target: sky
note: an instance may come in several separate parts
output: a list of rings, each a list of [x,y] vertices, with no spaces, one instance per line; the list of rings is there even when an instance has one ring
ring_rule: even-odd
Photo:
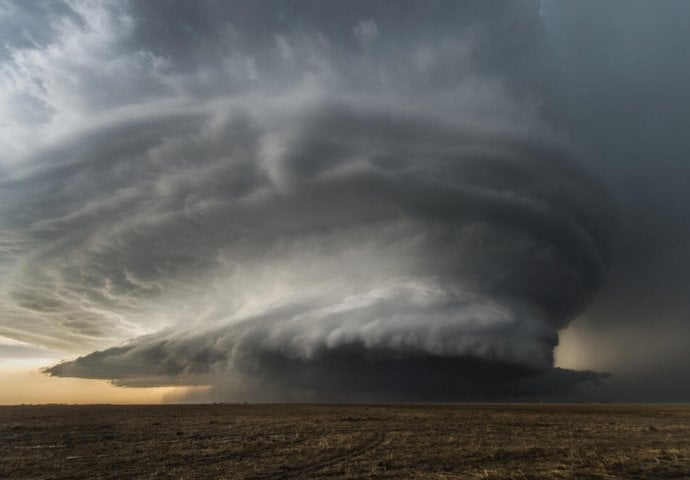
[[[138,403],[228,401],[423,401],[500,400],[690,402],[689,368],[690,185],[690,91],[690,4],[682,0],[480,1],[117,1],[0,1],[0,345],[0,403]]]

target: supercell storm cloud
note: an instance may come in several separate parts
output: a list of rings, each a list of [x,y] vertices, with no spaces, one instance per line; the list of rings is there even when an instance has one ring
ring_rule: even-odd
[[[395,2],[395,13],[386,2],[280,2],[195,2],[71,3],[48,7],[9,6],[25,23],[23,39],[3,52],[4,106],[14,120],[3,127],[6,155],[1,165],[3,236],[0,253],[2,335],[84,355],[47,369],[51,375],[109,379],[128,386],[210,383],[233,399],[251,389],[258,398],[316,398],[449,399],[561,394],[602,375],[553,368],[558,332],[587,307],[604,284],[617,226],[613,203],[603,184],[584,168],[564,137],[541,116],[540,97],[548,88],[550,61],[538,4],[530,2]]]
[[[135,226],[108,238],[119,247],[98,248],[81,262],[60,268],[76,282],[80,274],[69,270],[98,267],[119,279],[89,294],[136,290],[143,296],[164,297],[181,282],[186,293],[180,296],[200,311],[188,311],[178,330],[148,337],[53,368],[51,373],[126,378],[145,372],[150,375],[202,374],[257,367],[254,376],[266,373],[263,361],[291,361],[305,369],[322,368],[324,357],[343,354],[367,357],[372,365],[419,356],[446,361],[454,358],[488,365],[541,371],[550,369],[558,330],[581,310],[600,286],[609,255],[606,198],[601,189],[556,150],[510,137],[463,131],[425,119],[329,106],[300,117],[298,130],[276,147],[273,135],[246,118],[228,121],[219,137],[233,141],[217,150],[209,138],[198,143],[218,152],[237,151],[234,159],[209,159],[208,171],[195,180],[185,167],[184,181],[194,185],[169,187],[179,206],[157,225]],[[164,201],[155,188],[141,186],[152,204]],[[308,381],[337,374],[327,369]],[[350,359],[343,368],[354,368]],[[270,144],[262,147],[260,137]]]

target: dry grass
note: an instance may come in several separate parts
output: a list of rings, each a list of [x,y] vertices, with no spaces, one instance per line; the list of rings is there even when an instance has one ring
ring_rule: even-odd
[[[113,479],[117,478],[232,479],[298,479],[321,478],[354,479],[532,479],[541,478],[616,479],[690,478],[690,406],[562,405],[458,405],[340,406],[279,405],[89,406],[32,406],[0,407],[0,479]]]

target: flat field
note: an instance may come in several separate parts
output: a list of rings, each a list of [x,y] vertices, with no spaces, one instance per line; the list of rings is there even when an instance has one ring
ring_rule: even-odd
[[[0,479],[118,479],[122,478],[169,479],[476,479],[530,478],[625,479],[690,478],[690,406],[470,404],[435,405],[214,405],[116,406],[24,406],[0,407]]]

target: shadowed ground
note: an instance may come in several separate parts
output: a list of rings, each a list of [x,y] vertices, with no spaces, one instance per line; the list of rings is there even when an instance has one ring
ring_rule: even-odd
[[[28,406],[0,407],[0,479],[145,478],[205,479],[382,478],[456,479],[475,478],[567,478],[613,479],[690,478],[690,406],[470,404],[440,405],[221,405],[111,406]]]

